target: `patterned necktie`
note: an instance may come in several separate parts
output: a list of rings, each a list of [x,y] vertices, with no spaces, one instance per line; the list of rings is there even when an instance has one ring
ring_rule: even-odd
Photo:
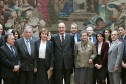
[[[64,35],[62,35],[62,44],[64,44]]]
[[[122,42],[124,41],[122,35],[119,40]]]
[[[26,40],[26,46],[29,54],[31,55],[31,49],[29,40]]]
[[[11,51],[14,57],[15,56],[16,58],[15,53],[15,52],[12,45],[11,47],[10,45]]]

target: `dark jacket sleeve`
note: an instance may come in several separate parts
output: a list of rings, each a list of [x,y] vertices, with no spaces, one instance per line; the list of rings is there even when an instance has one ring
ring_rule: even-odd
[[[0,49],[0,62],[5,65],[13,69],[15,64],[15,63],[12,62],[8,59],[7,54],[1,47]]]

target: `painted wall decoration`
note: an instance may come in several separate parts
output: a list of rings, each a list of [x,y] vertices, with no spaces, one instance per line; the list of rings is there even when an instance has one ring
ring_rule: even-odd
[[[29,25],[31,25],[33,28],[34,34],[38,34],[40,28],[45,27],[52,27],[52,25],[56,24],[60,21],[58,20],[62,20],[67,23],[67,21],[76,22],[82,22],[84,27],[85,26],[92,25],[94,28],[95,32],[104,31],[106,28],[115,29],[120,25],[125,25],[126,27],[126,0],[0,0],[0,22],[4,25],[4,29],[6,30],[9,29],[14,29],[20,31],[21,34],[23,31],[24,26]]]

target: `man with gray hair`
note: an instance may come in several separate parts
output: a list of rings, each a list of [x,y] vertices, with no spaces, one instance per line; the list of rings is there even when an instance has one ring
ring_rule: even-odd
[[[76,43],[81,40],[80,34],[76,32],[78,31],[78,25],[76,23],[72,23],[71,26],[70,30],[72,34],[74,37],[74,42]]]
[[[11,33],[7,34],[5,36],[5,41],[6,43],[2,46],[0,48],[0,56],[1,70],[1,76],[3,79],[4,83],[2,84],[17,84],[17,78],[20,66],[20,59],[19,59],[17,51],[14,45],[15,40],[13,34]]]
[[[93,27],[89,26],[86,28],[86,30],[88,34],[88,40],[92,42],[96,42],[96,37],[93,35],[94,33]]]
[[[17,49],[21,62],[22,65],[20,69],[19,78],[19,84],[33,84],[33,78],[34,80],[33,76],[35,71],[36,73],[37,69],[37,59],[35,49],[35,45],[33,39],[31,39],[32,33],[32,27],[28,26],[26,26],[23,33],[23,37],[19,39],[16,40],[15,45]]]
[[[121,65],[123,54],[124,44],[118,40],[119,35],[117,31],[112,31],[111,36],[112,42],[109,49],[108,54],[108,68],[109,74],[110,84],[120,84],[121,70]]]

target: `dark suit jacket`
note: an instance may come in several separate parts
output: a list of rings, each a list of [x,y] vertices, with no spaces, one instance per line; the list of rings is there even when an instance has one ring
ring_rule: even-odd
[[[77,37],[77,42],[81,41],[81,37],[79,33],[75,33]],[[74,36],[72,33],[70,34]]]
[[[46,66],[48,67],[52,67],[53,69],[54,62],[54,58],[53,47],[53,43],[51,41],[47,41],[46,44],[46,51],[45,55],[47,56],[45,56],[46,62]],[[36,48],[37,59],[39,56],[39,49],[41,40],[39,40],[35,42]]]
[[[77,42],[81,41],[81,37],[79,33],[76,33],[77,38]]]
[[[0,40],[0,47],[5,44],[4,38],[5,37],[1,35]]]
[[[31,40],[30,41],[31,51],[31,55],[29,54],[26,46],[24,40],[24,38],[19,38],[21,39],[17,39],[15,42],[15,45],[17,49],[19,56],[19,57],[21,61],[21,71],[33,71],[34,68],[37,68],[37,60],[35,46],[35,42]]]
[[[126,64],[126,34],[123,39],[124,47],[123,58],[122,59]],[[120,39],[120,38],[119,37],[119,39]]]
[[[64,44],[62,44],[60,38],[59,33],[57,34],[55,34],[52,38],[54,49],[54,60],[55,58],[54,65],[54,69],[62,69],[63,65],[63,62],[66,69],[72,69],[74,64],[74,55],[73,50],[74,52],[74,39],[73,35],[72,35],[68,33],[66,33]]]
[[[20,65],[20,62],[17,51],[15,47],[13,47],[15,52],[15,56],[13,56],[12,52],[6,44],[4,45],[0,48],[0,55],[1,69],[1,74],[2,78],[12,78],[18,73],[13,72],[14,66],[15,65]]]
[[[101,56],[99,57],[100,56],[96,56],[95,60],[95,64],[101,64],[103,66],[107,66],[108,53],[109,45],[107,42],[103,42],[101,50]],[[98,55],[98,41],[96,44],[96,49]]]

